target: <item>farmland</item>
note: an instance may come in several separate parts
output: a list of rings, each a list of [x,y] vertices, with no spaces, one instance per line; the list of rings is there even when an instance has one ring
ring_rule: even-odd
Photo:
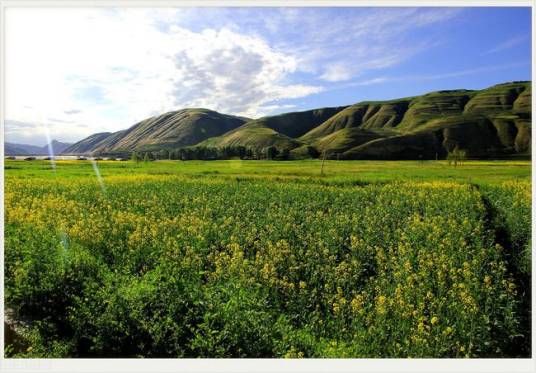
[[[57,161],[54,167],[47,161],[5,161],[5,303],[22,322],[18,346],[5,346],[9,357],[508,357],[525,357],[530,355],[530,216],[531,196],[530,161],[472,161],[454,168],[443,161],[402,162],[342,161],[311,161],[201,161],[115,162]]]

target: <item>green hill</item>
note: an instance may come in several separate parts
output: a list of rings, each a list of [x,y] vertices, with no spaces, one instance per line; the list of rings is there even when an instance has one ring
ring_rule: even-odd
[[[248,119],[219,113],[205,109],[184,109],[170,112],[141,121],[128,129],[109,134],[99,134],[93,135],[71,146],[62,153],[67,154],[96,153],[94,154],[149,149],[170,148],[194,145],[208,138],[221,135],[244,124]]]
[[[301,137],[303,141],[310,142],[333,133],[341,129],[358,127],[364,129],[378,130],[385,129],[391,129],[399,124],[403,116],[407,109],[411,99],[410,98],[397,100],[381,102],[365,102],[356,104],[348,107],[338,113]]]
[[[263,148],[271,146],[274,146],[279,149],[292,149],[302,145],[299,141],[276,131],[268,127],[257,121],[252,121],[219,137],[211,138],[200,143],[199,146],[214,147],[241,146],[256,148]]]
[[[343,152],[342,158],[347,159],[428,159],[443,158],[457,147],[466,151],[467,157],[474,158],[500,158],[515,154],[530,154],[530,123],[518,118],[497,118],[493,119],[480,115],[466,115],[440,118],[428,122],[426,128],[410,131],[405,134],[375,140],[349,149]]]
[[[323,152],[328,150],[337,153],[343,152],[349,149],[363,144],[379,138],[385,137],[378,133],[354,127],[347,127],[349,128],[344,128],[333,133],[318,139],[311,144],[320,152]]]
[[[61,153],[65,154],[83,154],[91,152],[103,141],[113,133],[107,132],[103,133],[97,133],[90,136],[72,145],[66,149]]]
[[[96,134],[73,145],[64,152],[73,154],[117,152],[121,151],[171,149],[190,146],[199,146],[217,148],[240,146],[258,149],[274,146],[280,150],[289,149],[291,157],[302,158],[323,154],[330,158],[365,159],[412,159],[443,158],[456,147],[465,150],[468,157],[480,158],[520,156],[529,156],[531,151],[531,82],[510,82],[496,85],[482,90],[444,90],[413,97],[382,101],[365,101],[353,105],[288,113],[251,120],[219,113],[205,109],[183,109],[147,119],[126,130],[114,133]]]
[[[442,91],[434,92],[417,97],[412,100],[399,127],[400,130],[414,128],[422,125],[429,121],[443,116],[462,115],[465,106],[474,95],[475,91],[463,90],[453,90],[449,91]]]
[[[301,136],[324,122],[339,112],[347,107],[342,105],[341,107],[325,108],[311,110],[299,112],[294,112],[260,118],[254,121],[254,122],[290,137],[296,138]]]
[[[530,154],[531,128],[531,89],[530,82],[513,82],[496,85],[480,91],[460,90],[438,91],[415,97],[381,102],[364,102],[350,106],[300,138],[304,142],[316,146],[318,150],[349,159],[413,159],[443,157],[456,147],[466,150],[467,156],[476,158],[495,157],[505,157],[518,154],[525,155]],[[357,130],[353,132],[344,132],[353,128],[376,133],[378,138],[365,143],[359,144],[361,132]],[[333,143],[332,138],[345,138]]]
[[[530,84],[526,83],[509,83],[499,84],[484,90],[477,92],[471,100],[466,104],[464,113],[476,113],[486,115],[501,113],[508,111],[512,111],[515,101],[519,98],[520,94],[530,87]]]
[[[219,137],[210,139],[199,144],[201,146],[216,147],[235,146],[244,146],[254,148],[262,148],[270,146],[274,146],[281,150],[284,149],[294,149],[304,143],[296,139],[300,136],[311,130],[342,110],[347,107],[324,108],[299,112],[294,112],[260,118],[247,123],[242,126]]]

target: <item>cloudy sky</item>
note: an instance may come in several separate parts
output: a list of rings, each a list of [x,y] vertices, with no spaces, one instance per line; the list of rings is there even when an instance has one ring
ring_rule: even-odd
[[[41,145],[46,144],[46,136],[63,141],[74,142],[96,132],[117,131],[155,114],[187,107],[204,107],[222,112],[255,118],[265,115],[328,106],[337,106],[367,100],[399,98],[441,89],[467,88],[478,89],[506,81],[531,79],[531,8],[169,8],[142,9],[138,8],[8,8],[6,12],[6,110],[5,141]]]

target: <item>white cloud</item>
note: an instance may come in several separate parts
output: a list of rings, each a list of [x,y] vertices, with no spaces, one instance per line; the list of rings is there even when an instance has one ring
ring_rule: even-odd
[[[297,98],[321,91],[320,87],[303,84],[292,84],[287,77],[299,69],[295,58],[273,48],[263,39],[238,33],[227,28],[211,29],[195,32],[179,26],[163,27],[181,19],[181,10],[158,10],[136,9],[106,10],[101,9],[11,8],[6,11],[6,118],[29,123],[48,123],[52,126],[61,125],[65,134],[62,138],[82,138],[92,133],[123,129],[151,115],[165,111],[192,106],[200,106],[229,113],[254,117],[265,114],[265,104],[287,98]]]
[[[290,109],[294,109],[298,106],[295,104],[275,104],[271,105],[265,105],[260,109],[271,113],[278,112],[278,113],[290,110]]]
[[[438,41],[424,38],[421,42],[404,42],[408,32],[421,27],[450,19],[461,11],[453,8],[362,8],[346,11],[333,8],[283,8],[156,8],[152,9],[130,8],[8,8],[6,12],[6,118],[27,123],[49,123],[50,132],[62,140],[82,138],[96,132],[121,130],[151,115],[186,107],[205,107],[227,113],[255,117],[290,107],[287,100],[305,97],[327,89],[331,86],[327,83],[360,81],[356,85],[368,85],[382,82],[381,78],[370,77],[369,72],[383,70],[405,61]],[[16,136],[30,136],[32,131],[26,129]],[[40,133],[42,125],[36,125],[34,133]],[[315,77],[324,83],[310,83]],[[6,135],[15,136],[11,129]]]
[[[474,75],[509,69],[513,69],[526,66],[528,63],[514,63],[510,64],[506,64],[486,66],[470,69],[439,73],[422,75],[412,75],[393,77],[381,77],[347,83],[336,86],[334,89],[342,89],[350,87],[363,86],[395,82],[400,82],[440,80],[444,79],[461,77],[464,76]]]
[[[347,13],[342,12],[331,19],[326,19],[325,15],[312,13],[307,16],[308,22],[297,28],[301,34],[306,35],[307,42],[296,48],[301,56],[300,63],[304,64],[308,70],[319,74],[320,79],[332,82],[350,80],[373,70],[385,69],[399,64],[421,52],[433,47],[440,45],[443,41],[424,35],[418,41],[413,38],[409,43],[407,39],[408,33],[417,29],[436,23],[450,20],[461,12],[461,8],[363,8],[361,13]],[[319,23],[326,27],[318,27]]]
[[[64,142],[75,142],[81,139],[77,131],[70,131],[71,125],[69,124],[59,122],[53,123],[25,122],[13,120],[5,120],[4,124],[5,134],[5,141],[9,142],[43,146],[48,143],[48,138],[53,139],[60,139]],[[82,129],[85,125],[81,124],[80,126]]]
[[[348,80],[352,78],[352,72],[349,66],[341,63],[334,63],[336,64],[331,64],[327,66],[324,72],[320,77],[322,79],[331,82],[336,82],[341,81]]]
[[[486,54],[490,54],[500,52],[514,47],[522,43],[527,39],[527,35],[521,35],[509,39],[504,41],[500,43],[495,47],[483,53]]]
[[[297,84],[284,84],[285,77],[298,69],[295,58],[274,50],[262,39],[242,35],[226,29],[220,31],[206,30],[201,33],[193,33],[186,30],[177,30],[173,37],[181,41],[182,45],[173,58],[178,73],[174,82],[174,96],[176,105],[192,107],[200,106],[251,117],[255,117],[260,114],[265,103],[286,98],[296,98],[319,92],[321,87]]]
[[[513,69],[525,66],[528,64],[522,62],[520,63],[515,63],[485,66],[479,67],[473,69],[469,69],[450,72],[440,73],[428,75],[422,75],[408,76],[401,79],[408,80],[434,80],[450,78],[454,78],[463,76],[479,74],[486,73],[508,69]]]
[[[353,83],[354,86],[366,86],[371,85],[384,83],[390,79],[383,77],[377,77],[379,78],[375,78],[357,82]]]

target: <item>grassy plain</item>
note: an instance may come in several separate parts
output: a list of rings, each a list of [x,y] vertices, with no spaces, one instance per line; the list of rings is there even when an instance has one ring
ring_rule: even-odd
[[[321,175],[322,161],[229,161],[162,161],[145,163],[115,162],[57,161],[54,168],[46,161],[5,161],[5,302],[18,319],[25,320],[17,346],[7,344],[8,356],[39,357],[127,356],[137,357],[518,357],[530,354],[530,162],[492,161],[467,162],[455,168],[442,161],[406,162],[326,161]]]
[[[259,178],[309,181],[313,182],[342,183],[362,182],[366,183],[400,181],[449,181],[490,185],[512,180],[530,180],[531,174],[530,161],[467,161],[457,167],[449,166],[446,161],[325,161],[323,176],[321,174],[321,160],[283,161],[251,161],[230,160],[226,161],[176,161],[138,162],[97,161],[101,176],[154,175],[180,175],[188,177],[200,177],[205,176],[231,178]],[[49,161],[5,161],[6,179],[24,177],[52,178],[77,177],[83,176],[95,178],[95,171],[91,162],[77,161],[56,161],[57,168],[54,173]]]

